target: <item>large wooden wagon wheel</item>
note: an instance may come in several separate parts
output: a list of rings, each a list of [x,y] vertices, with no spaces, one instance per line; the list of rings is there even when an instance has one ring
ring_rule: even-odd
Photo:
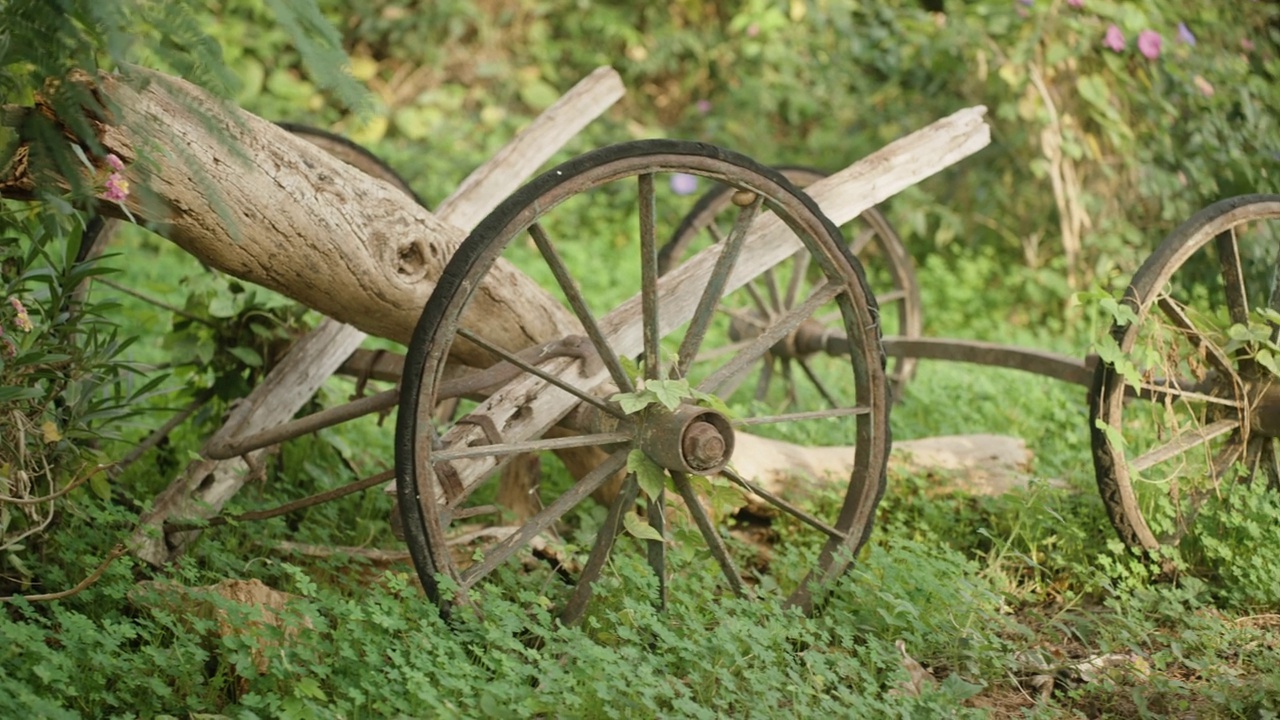
[[[1225,200],[1202,210],[1174,231],[1137,272],[1123,296],[1119,318],[1111,333],[1117,347],[1102,350],[1091,396],[1092,445],[1098,485],[1111,520],[1125,544],[1150,551],[1177,544],[1188,532],[1201,508],[1260,476],[1274,487],[1280,482],[1280,384],[1274,370],[1280,358],[1275,345],[1280,336],[1280,196],[1254,195]]]
[[[889,408],[874,299],[837,229],[781,175],[734,153],[698,143],[643,140],[594,151],[543,174],[504,202],[460,245],[428,302],[409,347],[397,424],[397,491],[408,545],[426,592],[447,614],[453,605],[471,603],[470,591],[532,543],[563,541],[542,581],[533,573],[506,573],[559,606],[566,621],[577,621],[611,560],[630,562],[635,543],[618,539],[620,533],[663,538],[643,541],[660,602],[668,581],[717,584],[713,591],[744,596],[777,588],[795,605],[808,610],[820,585],[842,572],[867,538],[884,484]],[[778,343],[822,341],[801,335],[808,319],[833,313],[851,347],[840,389],[848,400],[836,408],[783,414],[725,414],[721,395]],[[734,429],[780,426],[822,429],[855,446],[854,471],[837,499],[811,503],[760,488],[733,471]],[[540,511],[500,541],[461,558],[450,552],[449,541],[465,518],[487,511],[498,472],[515,454],[570,449],[596,457],[589,470],[543,479]],[[517,353],[485,339],[488,326],[513,320],[477,312],[502,257],[540,279],[576,322],[566,337]],[[688,174],[730,188],[739,216],[727,238],[659,278],[657,238],[680,217],[670,180]],[[787,540],[768,573],[722,529],[727,513],[717,514],[709,497],[722,497],[727,488],[747,489],[777,514],[778,533]],[[807,251],[815,274],[794,308],[740,328],[724,307],[751,307],[747,281],[801,249]],[[433,426],[430,410],[440,398],[468,387],[479,404],[448,426]],[[493,361],[505,385],[478,391],[465,378],[450,379],[451,356],[473,366]],[[584,499],[615,487],[607,512]],[[602,233],[601,217],[622,219]],[[565,266],[568,255],[575,259],[576,276]],[[644,397],[661,400],[636,409]]]
[[[876,297],[884,335],[919,339],[923,330],[923,309],[914,262],[902,241],[882,212],[873,206],[842,228],[851,253],[858,259],[868,277],[869,286],[878,291]],[[664,273],[692,251],[723,239],[731,226],[732,218],[724,212],[732,207],[730,187],[719,186],[703,194],[659,252],[659,270]],[[820,375],[813,367],[813,357],[789,355],[783,347],[781,355],[766,355],[756,391],[757,399],[764,400],[775,377],[780,377],[785,385],[787,397],[794,400],[796,396],[794,364],[819,393],[827,393]],[[789,288],[781,289],[777,275],[786,273],[793,277],[807,267],[807,254],[799,253],[783,267],[769,270],[754,283],[761,302],[753,311],[757,315],[781,311],[796,300]],[[914,373],[917,358],[902,356],[892,359],[888,368],[888,378],[896,398]],[[826,177],[826,172],[796,165],[776,168],[797,187],[803,188]]]

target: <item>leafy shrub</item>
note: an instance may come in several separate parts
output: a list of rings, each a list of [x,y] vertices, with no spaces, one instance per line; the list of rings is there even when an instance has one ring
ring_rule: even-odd
[[[82,283],[107,269],[97,261],[75,262],[81,231],[74,218],[54,212],[6,206],[0,210],[0,294],[5,300],[0,312],[0,481],[4,484],[0,506],[0,529],[6,569],[25,583],[31,572],[24,562],[29,543],[54,522],[60,508],[75,500],[74,487],[86,483],[102,498],[110,494],[110,483],[100,464],[108,461],[94,449],[101,440],[115,436],[124,420],[137,412],[140,403],[166,379],[162,373],[144,379],[133,372],[123,355],[130,342],[108,317],[113,304],[81,296]]]

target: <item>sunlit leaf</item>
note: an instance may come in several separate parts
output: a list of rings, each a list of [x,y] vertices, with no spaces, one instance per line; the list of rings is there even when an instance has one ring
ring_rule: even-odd
[[[663,540],[662,536],[655,530],[633,510],[624,515],[624,526],[627,532],[633,536],[640,539],[662,542]]]

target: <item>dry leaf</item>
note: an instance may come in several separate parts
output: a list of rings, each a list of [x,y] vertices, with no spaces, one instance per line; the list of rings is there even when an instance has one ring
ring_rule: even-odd
[[[934,688],[937,684],[937,679],[917,661],[908,654],[904,641],[900,639],[894,643],[901,656],[902,665],[908,674],[909,678],[898,686],[892,693],[910,697],[918,697],[925,688]]]

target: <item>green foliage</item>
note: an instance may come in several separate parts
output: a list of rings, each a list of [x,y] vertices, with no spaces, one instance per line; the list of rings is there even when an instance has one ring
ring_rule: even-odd
[[[84,482],[103,499],[111,495],[111,485],[99,465],[108,460],[95,449],[101,441],[115,436],[124,420],[137,413],[139,404],[165,380],[164,374],[143,378],[124,359],[131,338],[125,338],[108,316],[115,309],[113,303],[82,297],[82,284],[109,271],[97,261],[74,262],[82,231],[74,217],[7,205],[0,209],[0,349],[0,454],[0,550],[4,551],[5,574],[23,586],[33,573],[24,562],[29,546],[78,495],[63,495]]]
[[[230,401],[247,395],[284,352],[290,342],[306,329],[302,321],[306,309],[274,293],[250,286],[223,275],[203,271],[184,279],[182,285],[187,289],[185,307],[174,316],[173,332],[165,336],[162,347],[177,378],[185,381],[190,389],[212,387],[219,398]]]
[[[110,71],[128,74],[131,65],[143,65],[168,71],[201,85],[222,99],[235,97],[242,83],[224,59],[220,40],[208,31],[209,5],[201,0],[154,2],[143,0],[63,0],[52,4],[43,0],[17,0],[6,3],[0,22],[0,89],[9,102],[30,103],[38,94],[50,103],[61,125],[71,130],[79,144],[96,158],[103,154],[92,122],[111,116],[111,108],[87,84],[65,81],[79,73]],[[364,91],[345,70],[346,59],[339,37],[312,0],[289,2],[269,1],[274,17],[301,57],[302,62],[333,101],[350,108],[360,107]],[[60,182],[69,183],[80,197],[92,194],[58,124],[38,113],[25,117],[17,131],[2,138],[8,147],[0,155],[0,166],[7,165],[20,138],[28,147],[33,176],[45,182],[36,191],[56,197]]]

